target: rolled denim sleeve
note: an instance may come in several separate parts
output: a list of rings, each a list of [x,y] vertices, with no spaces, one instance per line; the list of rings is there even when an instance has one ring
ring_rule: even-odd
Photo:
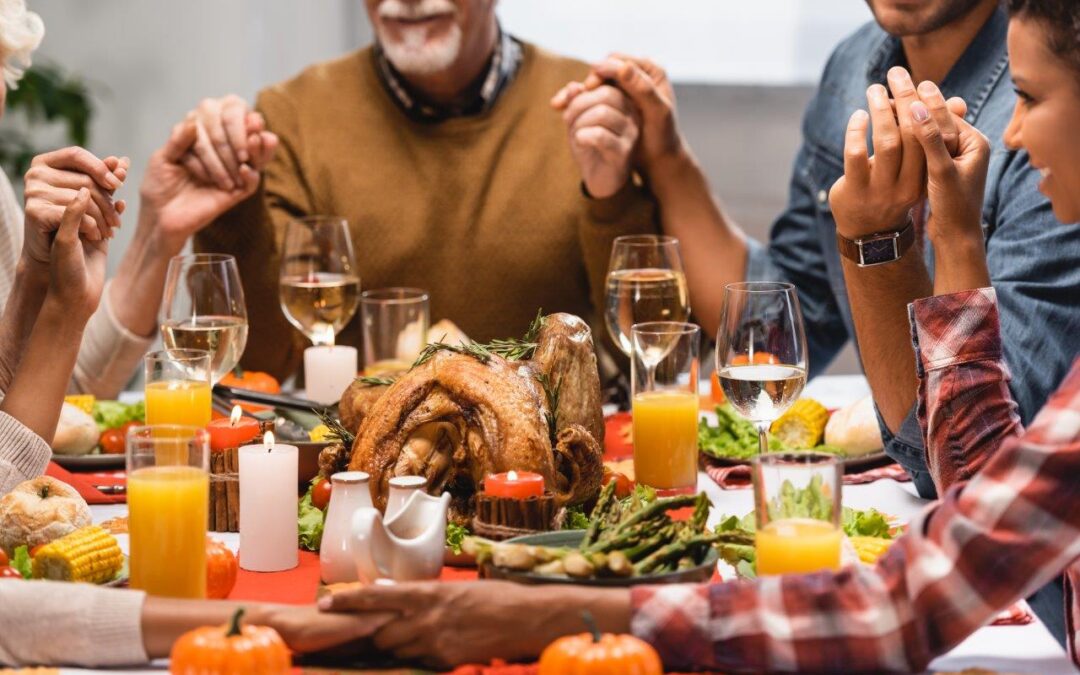
[[[928,468],[923,433],[915,407],[911,409],[897,430],[893,432],[888,428],[875,404],[875,410],[886,454],[903,467],[910,477],[920,497],[927,499],[936,499],[938,495],[931,475]]]

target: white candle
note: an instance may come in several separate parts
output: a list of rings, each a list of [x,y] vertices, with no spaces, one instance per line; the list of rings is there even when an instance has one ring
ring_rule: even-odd
[[[297,483],[298,469],[298,450],[296,446],[275,444],[271,433],[267,433],[263,443],[239,448],[240,527],[239,538],[239,566],[245,570],[261,572],[280,571],[295,568],[298,563]]]
[[[346,390],[357,376],[358,366],[358,353],[354,347],[334,345],[332,346],[315,346],[305,349],[304,355],[306,395],[309,400],[326,405],[338,402]]]

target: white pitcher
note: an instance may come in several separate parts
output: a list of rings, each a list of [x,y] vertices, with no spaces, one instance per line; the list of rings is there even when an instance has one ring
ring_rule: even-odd
[[[351,551],[359,581],[372,584],[379,579],[391,579],[397,581],[408,581],[438,578],[443,564],[447,511],[450,499],[449,492],[435,498],[419,490],[413,491],[401,509],[384,523],[383,516],[377,509],[366,507],[356,511],[352,519]]]
[[[361,471],[348,471],[333,474],[330,479],[332,486],[331,497],[328,505],[320,551],[320,575],[323,583],[327,584],[357,581],[356,567],[350,549],[351,536],[350,532],[353,515],[358,509],[372,507],[373,503],[370,495],[369,474]]]

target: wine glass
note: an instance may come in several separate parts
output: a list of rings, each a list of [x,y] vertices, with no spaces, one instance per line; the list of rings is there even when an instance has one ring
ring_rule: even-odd
[[[629,235],[616,238],[613,245],[607,276],[605,317],[608,330],[615,343],[624,354],[631,356],[633,349],[631,328],[634,324],[658,321],[685,322],[690,314],[689,295],[677,239],[668,236],[652,235]]]
[[[211,384],[215,384],[238,363],[246,345],[248,326],[245,298],[235,258],[231,255],[215,254],[178,255],[170,260],[161,309],[161,327],[164,345],[168,349],[191,349],[207,351],[211,354]]]
[[[725,301],[717,336],[716,366],[722,388],[731,406],[758,429],[760,454],[768,452],[767,432],[772,423],[790,407],[800,395],[805,385],[807,374],[807,353],[805,331],[797,294],[793,284],[764,282],[731,283],[725,287]]]
[[[352,318],[358,306],[360,283],[349,226],[345,219],[331,216],[311,216],[290,221],[286,227],[280,271],[280,301],[285,317],[315,345],[333,345],[336,336]]]

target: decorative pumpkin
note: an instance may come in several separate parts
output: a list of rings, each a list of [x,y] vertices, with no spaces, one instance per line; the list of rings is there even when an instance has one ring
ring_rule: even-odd
[[[277,394],[281,392],[280,383],[270,374],[258,371],[245,371],[238,365],[220,380],[220,384],[233,388],[272,394]],[[234,400],[232,402],[248,412],[254,413],[272,410],[273,407]]]
[[[264,675],[286,675],[291,672],[291,654],[281,637],[273,628],[263,626],[241,625],[244,609],[239,608],[227,626],[201,627],[185,633],[175,642],[170,655],[170,672],[176,675],[239,675],[253,673]]]
[[[232,551],[221,542],[207,536],[207,597],[211,599],[226,599],[235,585],[238,572],[238,562]]]
[[[591,632],[561,638],[552,643],[542,652],[538,666],[538,675],[605,675],[616,673],[623,675],[663,675],[663,669],[660,657],[651,645],[631,635],[600,634],[587,611],[584,618]]]

